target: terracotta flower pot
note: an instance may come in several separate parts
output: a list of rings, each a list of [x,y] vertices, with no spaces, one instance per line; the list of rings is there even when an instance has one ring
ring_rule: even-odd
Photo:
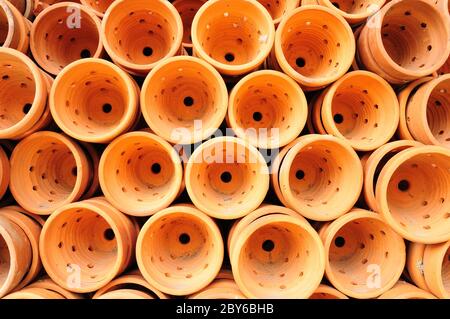
[[[322,244],[317,233],[305,219],[293,211],[280,206],[266,206],[251,213],[239,221],[231,238],[229,248],[230,260],[234,277],[236,282],[243,294],[250,298],[308,298],[317,289],[323,276],[325,257]]]
[[[0,265],[0,273],[2,273],[0,280],[0,298],[2,297],[19,285],[23,278],[26,274],[31,263],[32,257],[32,252],[28,238],[19,225],[16,224],[8,218],[4,216],[0,216],[0,255],[2,262]]]
[[[348,299],[348,297],[339,291],[329,286],[321,284],[316,290],[309,298],[310,299]]]
[[[427,245],[424,251],[423,262],[423,266],[424,276],[430,291],[435,295],[440,298],[450,299],[450,241],[433,245]]]
[[[263,5],[254,0],[208,0],[197,12],[192,23],[192,33],[193,53],[211,64],[223,74],[233,76],[244,74],[256,69],[261,65],[269,54],[274,42],[275,30],[272,18]]]
[[[84,59],[69,64],[56,78],[50,94],[49,102],[52,115],[57,125],[67,134],[76,139],[88,142],[106,143],[128,130],[133,126],[139,115],[138,105],[139,89],[135,81],[124,71],[112,63],[101,59]]]
[[[287,144],[299,136],[305,125],[308,111],[306,97],[298,84],[286,75],[277,71],[266,70],[253,72],[241,79],[231,92],[227,120],[230,126],[238,137],[248,141],[254,146],[269,149],[278,148]]]
[[[319,221],[325,221],[332,220],[348,212],[354,205],[358,199],[363,185],[363,172],[361,163],[357,154],[346,141],[329,135],[319,135],[313,134],[300,137],[284,148],[277,156],[272,166],[272,182],[277,196],[284,205],[298,212],[308,219]]]
[[[183,23],[183,37],[182,44],[184,48],[192,48],[191,29],[193,19],[198,10],[204,3],[209,0],[176,0],[172,3],[179,13]]]
[[[335,81],[345,74],[351,65],[355,54],[355,41],[352,30],[346,21],[333,10],[320,6],[303,6],[286,15],[279,25],[276,32],[274,49],[269,60],[272,67],[278,68],[298,82],[307,90],[317,90]]]
[[[40,250],[42,262],[47,273],[59,286],[73,292],[83,293],[97,290],[109,283],[112,279],[125,270],[132,260],[137,233],[131,220],[104,200],[93,199],[66,205],[56,210],[49,218],[43,227],[40,239]]]
[[[21,290],[10,294],[4,297],[3,299],[66,299],[62,295],[56,292],[52,291],[42,288],[25,288]]]
[[[378,299],[435,299],[437,298],[430,293],[404,281],[398,281],[393,288],[381,295]]]
[[[104,14],[108,8],[115,0],[80,0],[81,3],[86,6],[90,8],[95,14],[101,18],[103,18]]]
[[[102,23],[102,38],[106,50],[113,61],[129,72],[138,75],[144,76],[163,59],[179,54],[183,36],[183,27],[181,17],[175,8],[169,1],[161,0],[148,1],[144,0],[133,1],[127,0],[119,0],[113,2],[106,11]]]
[[[449,24],[446,16],[426,0],[413,0],[409,1],[393,0],[388,3],[377,13],[370,18],[361,32],[358,43],[359,54],[362,62],[368,70],[377,73],[390,82],[396,84],[404,83],[433,73],[444,64],[450,52],[450,42],[449,37],[450,33]]]
[[[76,3],[68,2],[63,2],[52,5],[41,12],[34,21],[31,31],[30,40],[30,49],[37,63],[46,71],[52,74],[57,74],[66,66],[72,62],[79,59],[91,57],[100,57],[103,52],[103,46],[100,37],[100,19],[87,7]]]
[[[446,74],[421,85],[409,99],[406,109],[406,116],[408,129],[414,139],[426,144],[431,144],[444,146],[450,148],[450,83],[450,74]]]
[[[284,16],[299,6],[301,1],[299,0],[258,0],[258,2],[262,4],[268,11],[272,17],[273,21],[275,25],[278,25]]]
[[[404,240],[385,223],[379,214],[360,209],[356,209],[324,226],[320,231],[320,235],[324,244],[327,257],[325,272],[328,279],[337,289],[348,296],[355,298],[373,298],[379,296],[393,287],[401,275],[405,265],[406,254]]]
[[[142,87],[141,102],[142,113],[151,130],[168,141],[175,144],[188,144],[200,142],[215,133],[225,118],[228,102],[228,92],[224,81],[214,68],[202,60],[194,57],[183,56],[169,58],[158,64],[148,75]]]
[[[10,175],[10,166],[8,157],[2,147],[0,145],[0,199],[4,196],[7,190],[9,185]]]
[[[81,147],[71,139],[61,134],[47,131],[42,131],[33,134],[22,140],[15,148],[10,158],[11,168],[10,190],[17,202],[27,210],[37,214],[48,215],[61,206],[77,200],[81,197],[88,187],[91,171],[91,166]]]
[[[334,10],[339,14],[343,16],[350,24],[357,24],[364,21],[372,15],[379,11],[385,3],[385,0],[359,0],[355,1],[351,0],[317,0],[318,4],[322,5]]]
[[[102,155],[99,166],[99,177],[100,185],[104,195],[115,207],[128,214],[138,216],[147,216],[169,206],[177,196],[182,185],[182,177],[183,173],[181,161],[177,153],[168,142],[151,133],[139,131],[141,132],[133,132],[122,135],[109,144]]]
[[[46,111],[47,97],[47,82],[39,68],[33,63],[31,59],[24,54],[15,50],[7,48],[0,48],[0,59],[2,63],[0,66],[0,75],[1,73],[0,88],[2,92],[0,99],[0,106],[1,110],[0,119],[0,138],[5,139],[15,139],[20,138],[28,132],[35,130],[40,120]]]
[[[407,256],[407,260],[406,267],[409,275],[414,284],[421,289],[426,291],[430,291],[427,285],[424,275],[424,254],[426,246],[425,244],[410,242],[408,247]]]
[[[378,210],[389,225],[406,239],[414,242],[431,244],[444,242],[450,239],[450,234],[448,230],[450,226],[450,216],[448,212],[450,203],[447,199],[450,185],[450,150],[437,146],[417,146],[402,151],[395,155],[385,164],[378,177],[375,194]]]
[[[380,147],[368,156],[363,166],[364,170],[364,180],[363,193],[366,204],[374,211],[378,211],[375,195],[375,190],[380,172],[384,166],[390,159],[401,151],[409,148],[422,145],[421,143],[415,141],[403,140],[391,142]]]
[[[214,221],[208,216],[189,204],[169,207],[153,215],[144,225],[139,235],[136,250],[137,263],[144,278],[153,286],[163,292],[173,295],[187,295],[197,292],[212,282],[220,270],[222,265],[224,248],[220,232]]]
[[[263,156],[257,149],[240,139],[233,137],[216,137],[202,144],[193,152],[186,166],[185,175],[186,188],[190,198],[196,207],[213,217],[223,219],[235,219],[244,216],[258,207],[264,199],[269,187],[269,173],[267,165]]]
[[[2,47],[15,49],[24,53],[27,53],[29,46],[29,40],[30,24],[27,20],[19,11],[13,4],[8,1],[0,0],[0,23],[1,27],[0,32],[0,43]]]
[[[29,19],[33,17],[34,0],[7,0],[12,4],[13,4],[24,17]]]
[[[200,291],[195,294],[190,296],[189,299],[246,299],[245,295],[243,295],[236,283],[231,279],[216,279],[209,285]]]
[[[4,216],[14,223],[20,227],[27,237],[31,248],[32,253],[31,262],[27,271],[27,272],[20,282],[20,284],[15,287],[15,290],[18,290],[24,287],[37,277],[41,270],[42,266],[40,259],[39,252],[39,237],[42,229],[42,225],[40,224],[30,216],[27,215],[18,210],[16,210],[14,206],[5,207],[0,210],[0,216]]]
[[[48,277],[46,276],[45,276],[37,280],[25,288],[36,288],[43,289],[60,294],[62,296],[66,299],[83,299],[83,296],[79,294],[74,293],[64,289],[58,285]]]
[[[103,297],[103,299],[116,299],[117,295],[111,295],[112,292],[125,289],[128,287],[132,287],[134,291],[138,291],[150,296],[155,299],[167,299],[168,297],[163,293],[154,287],[145,280],[142,276],[139,271],[135,271],[128,274],[123,275],[115,279],[97,291],[93,297],[93,299],[98,299]]]
[[[345,75],[322,93],[322,104],[314,107],[320,107],[320,114],[319,119],[313,116],[313,120],[318,120],[322,123],[316,123],[316,126],[321,125],[327,133],[347,140],[355,150],[364,151],[370,151],[376,149],[390,140],[395,133],[399,122],[399,104],[395,93],[392,87],[381,77],[373,73],[365,71],[353,71]]]

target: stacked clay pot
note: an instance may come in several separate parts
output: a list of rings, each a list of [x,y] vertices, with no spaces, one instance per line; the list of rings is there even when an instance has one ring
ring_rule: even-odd
[[[276,299],[450,299],[450,1],[444,0],[15,0],[0,0],[0,299],[172,299]]]

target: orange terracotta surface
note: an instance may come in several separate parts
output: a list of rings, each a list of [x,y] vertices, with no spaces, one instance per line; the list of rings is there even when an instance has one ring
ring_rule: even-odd
[[[10,48],[15,49],[24,53],[28,52],[29,42],[29,37],[30,25],[31,23],[23,17],[21,13],[13,4],[8,1],[2,0],[0,3],[0,23],[1,27],[0,34],[0,42],[2,47],[6,47]]]

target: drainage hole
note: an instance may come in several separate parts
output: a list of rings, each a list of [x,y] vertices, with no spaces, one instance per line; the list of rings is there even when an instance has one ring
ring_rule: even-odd
[[[112,110],[112,105],[108,103],[105,103],[102,107],[102,111],[105,113],[110,113]]]
[[[226,53],[224,57],[225,57],[225,60],[229,62],[233,62],[235,59],[235,58],[234,54],[230,53]]]
[[[300,57],[299,56],[296,60],[296,65],[301,68],[303,68],[305,66],[306,62],[304,58]]]
[[[190,241],[190,236],[188,234],[184,233],[183,233],[179,235],[179,242],[184,245],[189,243]]]
[[[262,120],[262,114],[259,112],[254,112],[253,115],[253,119],[258,122]]]
[[[26,103],[23,107],[22,111],[23,111],[24,114],[26,114],[30,111],[32,104],[28,103]]]
[[[223,172],[220,177],[222,181],[222,182],[227,183],[228,183],[232,180],[232,176],[231,173],[227,172]]]
[[[403,192],[407,191],[410,187],[410,185],[409,181],[405,180],[401,180],[398,184],[398,189]]]
[[[104,238],[109,241],[114,240],[115,236],[114,231],[110,228],[109,228],[104,231]]]
[[[83,58],[87,58],[91,57],[91,52],[87,49],[83,49],[80,53],[80,57]]]
[[[183,102],[185,106],[189,107],[193,105],[194,103],[194,99],[192,97],[188,96],[184,98]]]
[[[143,55],[149,57],[147,56],[151,56],[153,53],[153,49],[150,47],[144,47],[143,50]]]
[[[345,239],[343,237],[339,236],[335,238],[335,246],[340,248],[344,246],[345,244]]]
[[[302,180],[305,176],[305,174],[303,170],[297,170],[295,175],[297,179]]]
[[[335,123],[339,124],[343,123],[344,119],[343,115],[338,113],[339,114],[335,114],[333,118]]]
[[[265,240],[262,244],[262,249],[267,252],[271,252],[274,248],[274,246],[275,246],[273,241],[271,240]]]

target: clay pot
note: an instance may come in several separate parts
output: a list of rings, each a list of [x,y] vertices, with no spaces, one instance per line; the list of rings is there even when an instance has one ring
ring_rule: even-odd
[[[115,0],[80,0],[81,3],[86,6],[90,8],[98,17],[103,18],[104,14],[108,8],[114,1]]]
[[[48,7],[57,3],[64,2],[68,2],[64,0],[34,0],[34,7],[33,12],[36,16],[42,12],[42,11]],[[80,0],[70,0],[70,2],[80,3]]]
[[[317,233],[305,219],[292,210],[279,206],[265,206],[249,214],[239,221],[231,235],[229,246],[230,260],[234,277],[236,282],[243,294],[250,298],[308,298],[317,289],[323,276],[325,257],[322,244]]]
[[[82,5],[70,2],[61,2],[53,5],[43,10],[37,17],[34,22],[31,30],[30,43],[30,49],[37,63],[47,72],[56,75],[67,65],[76,60],[91,57],[100,57],[103,53],[103,47],[100,37],[100,19],[88,8]]]
[[[248,141],[252,146],[268,149],[279,148],[289,143],[299,136],[305,125],[308,111],[306,98],[298,84],[286,75],[277,71],[266,70],[253,72],[241,79],[231,92],[227,120],[230,126],[238,137]]]
[[[109,145],[102,154],[99,166],[99,179],[101,188],[106,198],[118,209],[128,214],[136,216],[148,216],[169,206],[177,196],[182,186],[182,178],[183,172],[180,158],[174,148],[167,142],[154,134],[140,131],[128,133],[120,136]]]
[[[40,252],[43,265],[48,275],[61,287],[73,292],[83,293],[97,290],[109,283],[112,279],[125,270],[132,260],[137,233],[131,220],[104,200],[93,199],[66,205],[56,210],[49,218],[43,227],[40,239]]]
[[[97,191],[99,187],[98,169],[100,157],[97,151],[92,144],[86,143],[80,143],[81,147],[85,150],[86,155],[88,155],[90,163],[91,163],[92,170],[89,183],[88,182],[89,187],[85,192],[81,198],[82,199],[88,199],[92,197]]]
[[[214,68],[202,60],[194,57],[180,56],[166,59],[157,65],[148,75],[142,87],[141,102],[142,113],[151,130],[168,141],[175,144],[190,144],[200,142],[215,133],[225,118],[228,102],[228,92],[224,81]]]
[[[184,204],[167,208],[153,215],[144,225],[139,235],[136,250],[136,257],[139,268],[145,279],[153,286],[163,292],[173,295],[187,295],[197,292],[212,282],[220,270],[222,264],[224,251],[222,238],[218,227],[210,217],[190,205]]]
[[[192,23],[192,33],[193,53],[218,69],[220,73],[231,76],[242,75],[258,68],[264,61],[269,54],[274,42],[275,30],[272,18],[263,5],[254,0],[208,0],[197,12]]]
[[[258,2],[262,4],[265,7],[272,17],[273,21],[275,25],[278,25],[284,16],[299,6],[301,1],[299,0],[258,0]]]
[[[97,299],[154,299],[152,296],[141,291],[132,289],[117,289],[119,290],[114,290],[106,293],[98,297]]]
[[[134,74],[144,76],[163,59],[179,54],[183,36],[183,27],[181,17],[175,8],[169,1],[161,0],[148,1],[144,0],[128,1],[130,0],[119,0],[113,2],[106,11],[102,23],[102,37],[105,48],[112,60],[123,68],[128,72]],[[148,17],[151,13],[151,19]]]
[[[115,279],[102,288],[97,291],[93,297],[93,299],[118,299],[125,289],[133,289],[132,296],[140,295],[136,291],[147,295],[152,297],[152,299],[167,299],[168,297],[150,284],[143,278],[139,271],[135,271],[128,274],[123,275]],[[119,291],[119,294],[110,294]]]
[[[388,3],[377,13],[370,18],[361,32],[358,42],[359,54],[362,62],[368,70],[375,72],[393,84],[400,84],[429,75],[434,72],[444,64],[450,52],[450,33],[449,24],[446,16],[426,0],[413,0],[409,1],[393,0]]]
[[[11,168],[10,190],[17,202],[27,210],[37,214],[48,215],[61,206],[77,200],[81,197],[88,187],[91,172],[91,166],[81,147],[71,139],[61,134],[47,131],[42,131],[33,134],[22,140],[15,148],[10,158]]]
[[[20,283],[27,272],[32,260],[32,253],[29,240],[26,235],[20,227],[5,216],[0,216],[0,255],[2,262],[0,265],[0,271],[2,275],[0,279],[0,298],[2,297],[12,290]]]
[[[10,48],[15,49],[24,53],[27,53],[29,46],[29,41],[30,23],[19,11],[13,4],[8,1],[0,0],[0,43],[3,48]]]
[[[408,247],[407,256],[407,261],[406,266],[409,276],[416,286],[425,291],[430,291],[425,280],[424,273],[424,254],[426,246],[425,244],[410,242]]]
[[[309,298],[310,299],[348,299],[348,297],[339,291],[329,286],[321,284],[316,290]]]
[[[450,235],[448,231],[450,224],[449,212],[450,203],[447,199],[450,185],[450,150],[437,146],[418,146],[403,150],[394,156],[386,163],[381,171],[377,180],[375,195],[378,210],[388,224],[398,233],[406,239],[414,242],[430,244],[443,242],[450,239]]]
[[[189,299],[246,299],[245,295],[243,295],[236,283],[231,279],[216,279],[209,285],[205,288],[195,294],[190,296]]]
[[[425,279],[430,291],[439,298],[450,299],[450,241],[433,245],[427,245],[424,251],[423,262],[423,270]]]
[[[359,209],[355,209],[323,227],[319,232],[325,247],[325,253],[328,257],[326,262],[325,271],[327,277],[334,287],[346,295],[355,298],[373,298],[379,296],[393,287],[401,275],[405,264],[406,254],[404,240],[385,223],[379,214]]]
[[[10,177],[10,167],[9,160],[5,152],[1,146],[0,147],[0,199],[4,196],[8,188]]]
[[[404,281],[398,281],[393,288],[381,295],[378,299],[435,299],[437,298],[430,293]]]
[[[284,205],[298,212],[306,218],[318,221],[327,221],[332,220],[348,212],[354,205],[358,199],[363,185],[363,172],[361,163],[357,154],[345,140],[328,135],[319,135],[313,134],[303,136],[297,139],[284,148],[276,157],[272,166],[272,183],[277,196]]]
[[[34,0],[7,0],[12,4],[13,4],[24,17],[29,19],[33,17]]]
[[[10,294],[4,297],[3,299],[65,299],[62,295],[56,292],[41,288],[25,288],[21,290]]]
[[[355,41],[352,30],[346,21],[333,10],[320,6],[304,6],[294,10],[285,17],[278,26],[275,38],[275,45],[268,63],[273,67],[280,69],[299,83],[305,90],[317,90],[335,81],[345,74],[351,65],[355,54]]]
[[[256,148],[238,138],[232,137],[216,137],[202,144],[193,152],[186,166],[185,175],[186,188],[190,198],[196,207],[213,217],[223,219],[235,219],[244,216],[258,207],[264,199],[269,187],[269,173],[267,165],[263,156]]]
[[[345,18],[350,24],[357,24],[363,22],[372,15],[379,11],[385,3],[385,0],[359,0],[355,1],[351,0],[317,0],[318,4],[322,5],[334,10],[339,14]]]
[[[446,74],[421,85],[409,99],[406,109],[406,116],[408,129],[414,139],[426,144],[441,145],[450,149],[450,74]]]
[[[25,288],[36,288],[43,289],[60,294],[62,296],[66,299],[83,299],[83,296],[79,294],[74,293],[64,289],[59,286],[47,276],[45,276],[37,280]]]
[[[378,211],[375,195],[375,190],[380,172],[384,166],[390,159],[401,151],[409,148],[422,145],[421,143],[415,141],[403,140],[391,142],[380,147],[368,156],[363,166],[364,172],[364,180],[363,193],[366,204],[374,211]]]
[[[28,269],[26,275],[22,279],[19,285],[15,286],[15,290],[19,290],[27,285],[36,278],[40,271],[42,267],[39,255],[39,237],[42,229],[42,225],[40,224],[30,216],[27,215],[18,210],[16,210],[14,206],[5,207],[0,210],[0,216],[4,216],[14,223],[20,227],[27,237],[32,253],[31,262]]]
[[[320,123],[315,123],[316,127],[323,126],[324,132],[347,140],[355,150],[362,151],[370,151],[376,149],[390,140],[395,133],[399,122],[399,104],[395,93],[391,86],[381,77],[373,73],[365,71],[353,71],[345,75],[322,93],[321,104],[316,103],[314,112],[320,112],[319,116],[313,117],[313,121],[320,121]]]
[[[67,134],[76,139],[88,142],[101,143],[109,142],[119,135],[132,128],[139,115],[138,104],[139,89],[136,83],[128,74],[112,63],[101,59],[84,59],[69,64],[56,78],[50,94],[49,102],[52,115],[57,125]]]
[[[183,37],[182,44],[184,48],[192,48],[191,29],[193,19],[198,10],[204,3],[209,0],[176,0],[172,3],[179,13],[183,23]]]

